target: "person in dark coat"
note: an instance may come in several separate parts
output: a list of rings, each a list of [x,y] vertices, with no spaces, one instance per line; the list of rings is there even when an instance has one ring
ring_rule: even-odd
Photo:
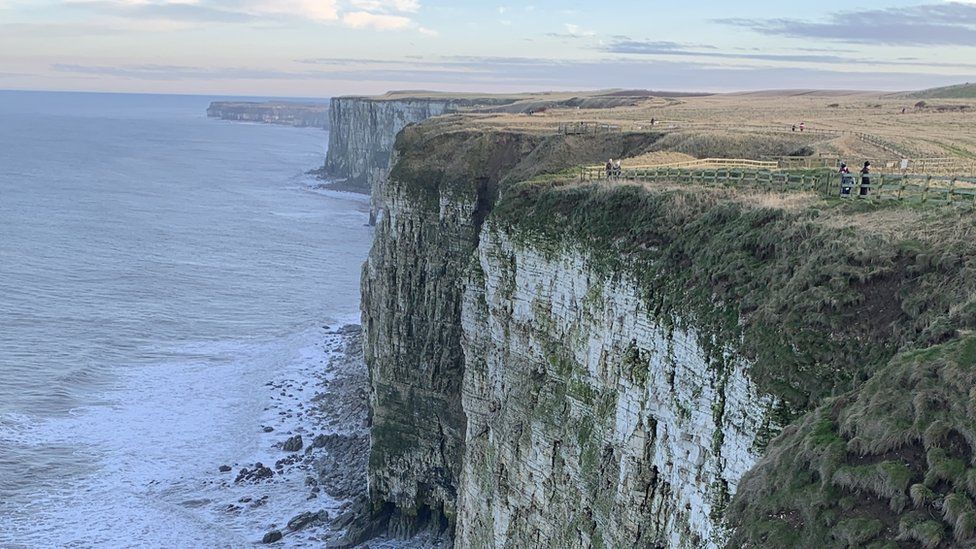
[[[851,190],[854,185],[854,180],[846,163],[842,163],[840,167],[839,173],[841,177],[841,197],[850,197]]]
[[[867,160],[860,171],[861,179],[861,184],[859,192],[859,195],[863,197],[868,195],[870,186],[870,169],[871,163]]]

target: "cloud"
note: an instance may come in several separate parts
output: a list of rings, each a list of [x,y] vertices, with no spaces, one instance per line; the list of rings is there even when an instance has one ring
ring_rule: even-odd
[[[976,68],[976,64],[926,61],[920,58],[898,58],[888,60],[839,55],[845,53],[855,53],[851,50],[830,50],[814,48],[798,48],[799,53],[767,53],[756,50],[742,51],[721,51],[713,45],[689,45],[666,41],[638,41],[627,39],[620,39],[599,47],[601,51],[618,54],[691,57],[747,61],[765,61],[791,63],[842,64],[855,65],[900,65],[930,67],[936,66],[962,68]]]
[[[358,29],[389,30],[412,29],[427,35],[437,34],[431,29],[422,27],[409,16],[421,10],[420,0],[343,0],[278,0],[63,0],[71,7],[99,14],[134,19],[149,19],[204,23],[219,22],[247,22],[269,18],[298,18],[319,22],[338,22],[347,27]]]
[[[618,40],[601,47],[603,51],[610,53],[638,55],[679,56],[768,61],[832,63],[847,62],[851,60],[842,56],[827,54],[810,54],[806,53],[798,54],[752,53],[720,52],[715,46],[700,45],[690,46],[668,41],[648,41]]]
[[[605,89],[610,87],[665,89],[689,91],[729,91],[780,88],[888,89],[893,90],[916,89],[959,82],[961,77],[950,74],[922,74],[891,70],[877,70],[872,72],[788,67],[728,67],[685,59],[678,61],[663,61],[643,59],[616,59],[564,61],[531,58],[475,57],[454,56],[431,59],[408,59],[399,61],[365,60],[346,58],[305,60],[316,67],[298,70],[159,65],[103,66],[99,65],[59,64],[51,67],[54,71],[87,77],[108,76],[145,81],[206,81],[259,80],[304,81],[374,83],[379,86],[411,85],[460,89]]]
[[[338,10],[336,0],[263,0],[258,2],[254,2],[244,8],[259,14],[266,14],[295,15],[318,21],[332,21],[338,19]]]
[[[964,2],[955,1],[935,4],[924,4],[906,7],[836,12],[823,21],[812,21],[786,18],[758,20],[732,18],[715,20],[723,24],[750,29],[760,33],[800,38],[856,43],[892,45],[952,45],[971,46],[976,44],[976,2]]]
[[[257,17],[258,13],[250,13],[240,10],[234,10],[205,5],[195,2],[179,2],[175,1],[145,2],[109,0],[87,0],[66,2],[69,7],[83,10],[102,15],[132,19],[149,20],[164,20],[182,22],[220,22],[227,23],[251,21]]]
[[[284,71],[238,67],[228,67],[220,68],[174,65],[150,64],[115,66],[87,65],[60,63],[51,65],[51,69],[56,72],[103,76],[111,76],[131,79],[160,81],[177,80],[208,79],[279,79],[306,78],[314,73],[293,73]]]
[[[566,23],[564,26],[567,32],[570,36],[577,37],[588,37],[595,36],[595,32],[588,30],[583,30],[577,24]]]
[[[229,23],[240,22],[247,22],[266,17],[294,17],[316,21],[334,21],[338,19],[338,11],[337,0],[68,0],[64,3],[70,7],[104,15],[134,19],[146,19],[204,23],[219,22]]]
[[[421,6],[419,0],[350,0],[350,4],[356,8],[372,12],[407,12],[414,13],[419,11]]]
[[[363,11],[345,13],[342,18],[342,22],[345,26],[356,29],[360,29],[369,28],[377,30],[401,30],[411,28],[414,24],[410,18],[402,16],[385,14],[379,14]]]
[[[546,33],[546,36],[551,38],[568,39],[588,39],[596,37],[597,33],[591,30],[584,30],[578,24],[566,23],[564,26],[566,32],[552,32]]]

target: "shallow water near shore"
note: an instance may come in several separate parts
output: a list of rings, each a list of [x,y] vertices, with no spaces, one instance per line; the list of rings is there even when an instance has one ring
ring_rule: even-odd
[[[257,541],[272,523],[282,527],[294,514],[337,506],[325,493],[310,502],[304,472],[283,470],[271,483],[234,483],[238,470],[259,460],[270,465],[285,455],[276,447],[290,433],[342,433],[362,425],[335,425],[306,411],[320,385],[328,382],[330,365],[341,360],[346,337],[335,329],[358,318],[359,270],[371,240],[367,202],[360,196],[309,192],[306,171],[323,163],[326,131],[234,123],[205,119],[208,98],[192,97],[0,92],[0,353],[0,546],[236,547]],[[234,468],[229,474],[217,472],[224,463]],[[304,538],[288,535],[286,543],[297,544]]]

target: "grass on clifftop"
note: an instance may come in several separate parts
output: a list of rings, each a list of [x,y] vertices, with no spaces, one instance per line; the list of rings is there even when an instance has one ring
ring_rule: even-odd
[[[955,337],[957,327],[976,327],[976,240],[971,215],[946,210],[914,211],[899,206],[858,203],[829,203],[806,196],[798,206],[789,195],[778,201],[767,196],[760,201],[732,190],[628,185],[580,185],[542,181],[519,184],[506,190],[492,217],[516,238],[556,253],[571,246],[591,253],[593,264],[607,276],[626,276],[637,282],[650,312],[663,323],[681,323],[713,337],[706,351],[717,361],[722,350],[734,351],[752,361],[751,376],[761,391],[776,395],[786,403],[780,416],[783,423],[818,404],[824,397],[840,394],[865,381],[900,348],[923,347]]]
[[[933,88],[911,93],[908,97],[922,99],[971,99],[976,98],[976,84],[970,83],[966,83],[942,87]]]

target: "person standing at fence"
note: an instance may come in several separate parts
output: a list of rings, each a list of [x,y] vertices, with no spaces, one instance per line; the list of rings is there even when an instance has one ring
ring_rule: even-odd
[[[613,163],[613,173],[615,178],[619,178],[621,174],[621,164],[619,160],[617,160],[617,161]]]
[[[871,163],[867,160],[860,171],[861,179],[861,183],[859,192],[859,196],[863,197],[868,195],[870,187],[870,169]]]
[[[849,197],[853,186],[854,186],[854,180],[846,163],[842,163],[840,167],[839,173],[841,177],[841,197]]]
[[[805,128],[805,123],[801,121],[800,125],[799,123],[799,128],[800,132],[803,132]]]
[[[606,176],[607,179],[611,179],[614,165],[613,163],[613,159],[612,158],[607,161],[607,162],[605,166]]]

